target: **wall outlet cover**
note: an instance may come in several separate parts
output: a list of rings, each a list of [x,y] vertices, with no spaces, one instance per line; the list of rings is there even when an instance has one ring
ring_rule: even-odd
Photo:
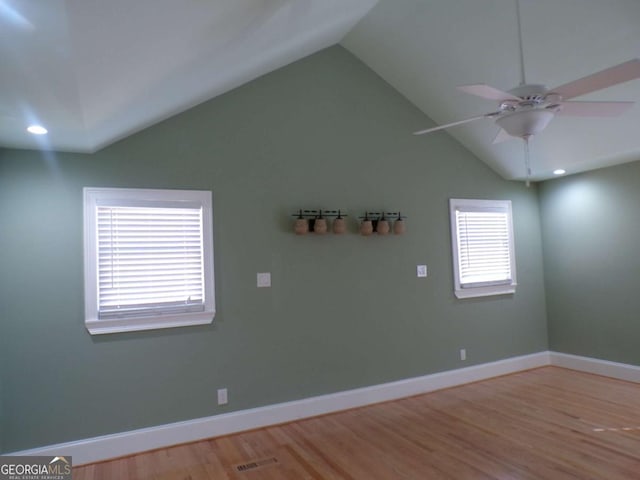
[[[417,265],[417,277],[427,277],[427,265]]]
[[[271,287],[271,275],[268,271],[264,273],[257,273],[257,287],[262,288],[267,287]]]

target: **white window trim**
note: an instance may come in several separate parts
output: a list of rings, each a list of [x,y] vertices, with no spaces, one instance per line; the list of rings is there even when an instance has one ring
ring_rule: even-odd
[[[454,287],[454,292],[456,297],[461,299],[496,295],[511,294],[515,293],[517,284],[514,241],[512,211],[512,205],[510,200],[489,200],[467,199],[450,199],[450,219],[453,257]],[[462,287],[460,280],[459,262],[458,241],[458,234],[456,224],[456,209],[464,210],[465,208],[470,209],[506,209],[508,213],[509,245],[511,273],[511,280],[509,283],[494,285],[471,287]]]
[[[85,187],[83,191],[84,197],[84,283],[85,305],[85,326],[91,335],[210,324],[215,316],[215,299],[213,241],[212,197],[211,191],[108,188]],[[96,205],[108,202],[138,202],[176,203],[192,204],[196,202],[202,206],[203,212],[204,280],[205,290],[204,311],[153,316],[103,319],[98,319],[97,230]]]

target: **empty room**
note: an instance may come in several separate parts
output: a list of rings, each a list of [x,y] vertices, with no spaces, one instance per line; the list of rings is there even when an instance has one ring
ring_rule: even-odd
[[[633,0],[111,0],[0,0],[0,478],[44,478],[36,464],[64,479],[286,479],[640,480],[640,187],[640,2]]]

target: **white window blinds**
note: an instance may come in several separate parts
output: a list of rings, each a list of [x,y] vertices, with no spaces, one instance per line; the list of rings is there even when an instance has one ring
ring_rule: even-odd
[[[455,295],[460,298],[500,294],[515,292],[516,281],[511,201],[460,199],[451,199],[450,204],[454,267]]]
[[[97,206],[98,264],[98,318],[105,318],[200,311],[204,310],[204,293],[202,208],[176,208],[109,206]]]
[[[456,221],[458,233],[459,271],[461,288],[511,282],[511,263],[509,243],[509,233],[508,216],[506,211],[466,211],[456,210]]]
[[[105,188],[84,187],[84,267],[85,325],[90,334],[101,334],[211,324],[215,315],[215,304],[212,191]]]

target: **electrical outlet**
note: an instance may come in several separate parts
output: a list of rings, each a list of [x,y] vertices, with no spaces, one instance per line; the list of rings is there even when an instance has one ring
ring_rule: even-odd
[[[222,388],[224,389],[218,389],[217,392],[217,399],[218,405],[226,405],[228,402],[228,393],[226,388]]]
[[[427,277],[427,265],[417,265],[417,277]]]
[[[271,287],[271,275],[268,271],[264,273],[257,273],[257,287],[261,288],[268,287],[266,288]]]
[[[466,349],[460,349],[460,360],[465,361],[467,356],[466,353]]]

